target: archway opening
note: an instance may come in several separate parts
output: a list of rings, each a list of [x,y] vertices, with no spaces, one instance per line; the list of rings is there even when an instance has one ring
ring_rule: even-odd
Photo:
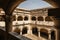
[[[36,21],[36,17],[34,16],[33,15],[31,19],[34,21]]]
[[[23,19],[23,17],[22,16],[18,16],[17,20],[20,21],[24,20]]]
[[[22,34],[27,34],[27,27],[24,27],[22,31]]]
[[[37,36],[38,36],[38,30],[35,26],[33,29],[32,27],[32,33]]]
[[[51,16],[47,16],[45,19],[45,21],[54,21],[49,17]]]
[[[41,29],[40,32],[40,36],[44,38],[48,39],[48,30],[44,29]]]
[[[43,17],[39,16],[38,19],[38,21],[43,21]]]
[[[26,16],[25,15],[24,20],[28,20],[28,17]]]

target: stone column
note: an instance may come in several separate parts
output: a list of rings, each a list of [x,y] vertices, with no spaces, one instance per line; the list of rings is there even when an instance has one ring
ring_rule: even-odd
[[[32,27],[33,26],[29,25],[28,26],[27,34],[32,34]]]
[[[38,35],[40,38],[40,31],[38,31]]]
[[[20,35],[22,35],[23,26],[21,26],[20,31]]]
[[[38,27],[38,34],[39,40],[41,40],[40,33],[40,29]]]
[[[29,27],[28,30],[28,34],[32,34],[32,29],[30,27],[32,26],[27,26]]]
[[[31,15],[29,15],[29,23],[31,23]]]
[[[30,29],[28,29],[28,34],[32,34],[32,30]]]
[[[51,40],[51,33],[52,32],[48,31],[48,40]]]
[[[40,30],[38,28],[38,35],[40,38]]]
[[[22,29],[20,32],[20,35],[22,35]]]
[[[7,15],[6,13],[5,18],[5,24],[6,32],[11,32],[12,30],[12,15]]]
[[[12,13],[6,12],[5,17],[5,24],[6,36],[5,34],[6,38],[5,36],[6,39],[4,40],[8,40],[9,38],[8,32],[11,32],[12,30]]]

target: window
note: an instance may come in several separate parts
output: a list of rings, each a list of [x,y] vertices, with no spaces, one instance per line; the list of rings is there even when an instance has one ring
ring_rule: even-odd
[[[24,20],[28,20],[28,17],[26,16],[25,15]]]
[[[38,19],[38,21],[43,21],[43,17],[39,16]]]
[[[47,21],[52,21],[52,19],[48,16],[44,19]]]
[[[36,21],[36,17],[34,15],[31,19],[34,21]]]
[[[20,21],[24,20],[23,19],[22,15],[21,17],[20,15],[17,20]]]

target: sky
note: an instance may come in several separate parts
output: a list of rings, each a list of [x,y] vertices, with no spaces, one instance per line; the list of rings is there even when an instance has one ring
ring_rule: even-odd
[[[27,0],[23,2],[17,7],[30,10],[42,8],[51,7],[53,6],[51,5],[46,2],[42,0]]]

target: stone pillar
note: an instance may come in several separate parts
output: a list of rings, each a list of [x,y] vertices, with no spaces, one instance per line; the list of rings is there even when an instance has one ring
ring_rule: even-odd
[[[38,27],[38,35],[40,38],[40,29]]]
[[[32,27],[33,26],[29,25],[28,26],[27,34],[32,34]]]
[[[28,29],[28,34],[32,34],[32,30],[30,29]]]
[[[7,15],[6,13],[5,18],[5,24],[6,32],[11,32],[12,30],[12,15]]]
[[[39,40],[41,40],[40,33],[40,29],[38,27],[38,34]]]
[[[51,40],[51,31],[48,31],[48,40]]]
[[[29,15],[29,23],[31,23],[31,15]]]
[[[32,34],[32,28],[31,30],[30,25],[28,29],[28,34]]]
[[[22,35],[22,31],[20,31],[20,35]]]
[[[9,37],[8,32],[11,32],[12,30],[12,13],[6,12],[5,17],[5,25],[6,35],[6,39],[4,40],[9,40]]]
[[[23,26],[21,26],[20,31],[20,35],[22,35]]]
[[[38,31],[38,35],[40,38],[40,31]]]

